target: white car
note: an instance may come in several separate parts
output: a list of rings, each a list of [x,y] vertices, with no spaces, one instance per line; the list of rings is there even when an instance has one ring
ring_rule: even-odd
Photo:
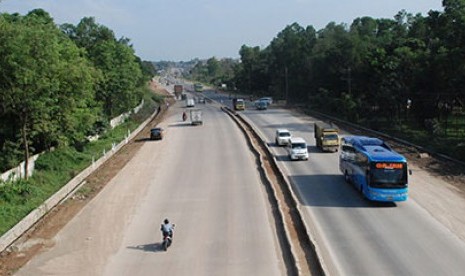
[[[290,141],[292,136],[291,135],[290,131],[286,129],[277,129],[276,132],[276,138],[275,136],[276,145],[280,146],[287,145]]]
[[[288,153],[291,160],[308,160],[309,155],[308,154],[307,144],[305,140],[302,138],[298,137],[294,137],[292,138],[291,138],[290,142],[287,146]]]

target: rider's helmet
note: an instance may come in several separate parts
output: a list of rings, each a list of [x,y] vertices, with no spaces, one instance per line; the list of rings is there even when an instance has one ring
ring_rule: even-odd
[[[169,222],[170,221],[166,218],[164,221],[165,224],[168,224]]]

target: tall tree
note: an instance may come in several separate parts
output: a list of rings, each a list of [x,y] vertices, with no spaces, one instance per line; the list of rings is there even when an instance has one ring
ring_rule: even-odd
[[[86,49],[88,58],[91,60],[95,67],[101,71],[103,77],[99,83],[97,91],[97,100],[102,104],[105,115],[109,118],[129,110],[136,105],[142,96],[136,89],[144,78],[141,65],[127,38],[116,39],[113,32],[107,27],[97,24],[94,18],[90,17],[86,17],[81,20],[78,25],[74,27],[68,24],[62,26],[62,30],[81,47]]]
[[[27,169],[30,152],[35,150],[30,146],[45,147],[67,141],[66,133],[76,134],[75,126],[85,128],[92,113],[89,105],[93,98],[92,89],[93,80],[92,69],[86,62],[79,49],[64,36],[54,24],[50,16],[42,10],[34,10],[24,17],[0,17],[0,65],[3,71],[0,75],[2,108],[1,114],[2,118],[8,118],[13,120],[11,124],[19,126],[9,139],[19,139],[19,143],[24,151],[25,166]],[[74,117],[76,111],[84,115],[79,118]]]

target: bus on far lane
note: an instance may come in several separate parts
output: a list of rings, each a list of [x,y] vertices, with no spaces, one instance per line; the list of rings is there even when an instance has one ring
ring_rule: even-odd
[[[351,183],[369,200],[390,202],[407,200],[408,196],[408,171],[406,158],[392,149],[383,141],[377,138],[361,136],[349,136],[342,139],[341,151],[339,161],[339,169],[343,174],[346,182]]]

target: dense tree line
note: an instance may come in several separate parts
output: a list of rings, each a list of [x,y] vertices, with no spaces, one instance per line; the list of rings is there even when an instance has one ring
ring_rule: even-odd
[[[217,58],[213,57],[205,61],[197,60],[191,69],[185,72],[185,76],[200,82],[209,83],[215,86],[220,86],[221,84],[225,84],[229,87],[233,86],[234,69],[236,68],[238,62],[236,60],[228,58],[218,60]]]
[[[430,11],[427,16],[409,14],[405,11],[401,11],[391,19],[377,19],[369,17],[356,18],[350,25],[330,23],[324,28],[318,31],[311,26],[303,27],[295,23],[286,27],[264,48],[243,45],[239,52],[241,61],[236,70],[234,82],[242,92],[260,95],[269,94],[279,99],[284,99],[291,103],[298,103],[358,122],[364,122],[374,127],[380,127],[384,122],[400,126],[408,116],[410,122],[434,131],[434,122],[447,122],[447,116],[462,114],[465,101],[465,14],[465,0],[443,0],[444,12]]]
[[[58,27],[47,12],[38,8],[23,16],[16,14],[0,14],[0,169],[16,166],[21,160],[27,160],[30,155],[59,145],[76,145],[85,141],[85,137],[96,132],[114,116],[127,111],[136,106],[142,99],[142,88],[153,73],[151,64],[143,62],[137,57],[127,38],[116,39],[112,30],[95,22],[94,18],[83,18],[78,25],[65,24]]]

